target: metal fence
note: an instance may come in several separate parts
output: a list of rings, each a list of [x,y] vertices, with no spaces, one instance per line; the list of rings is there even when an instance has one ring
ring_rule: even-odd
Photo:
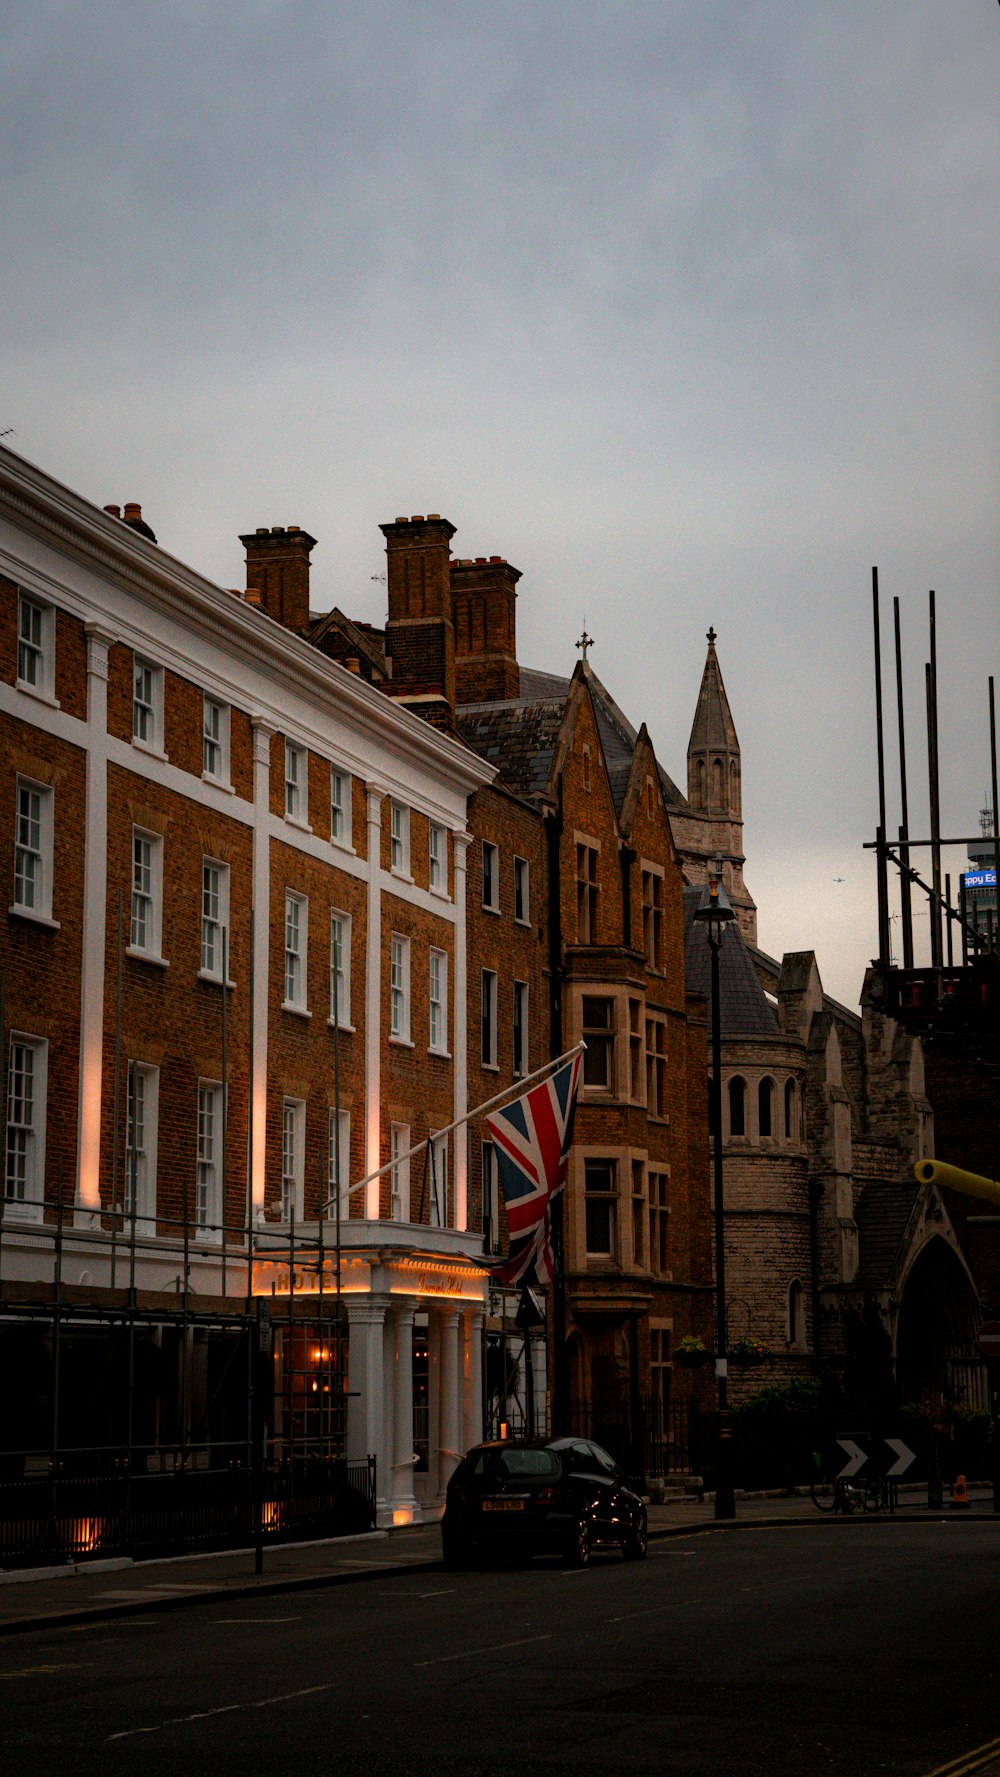
[[[613,1455],[631,1482],[643,1492],[672,1475],[702,1474],[705,1461],[705,1422],[695,1399],[664,1402],[657,1398],[642,1399],[635,1410],[627,1403],[576,1402],[571,1410],[570,1428],[573,1435],[592,1439]]]
[[[255,1469],[244,1448],[187,1448],[184,1454],[159,1448],[144,1452],[73,1451],[55,1460],[36,1452],[6,1452],[2,1460],[6,1476],[19,1469],[17,1478],[0,1479],[0,1566],[37,1565],[120,1555],[148,1557],[249,1546],[261,1538],[268,1544],[373,1528],[375,1509],[375,1459],[350,1464],[342,1459],[281,1460],[271,1449]]]

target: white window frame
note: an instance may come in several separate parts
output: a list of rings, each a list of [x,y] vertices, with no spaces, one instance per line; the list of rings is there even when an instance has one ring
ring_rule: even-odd
[[[391,1220],[409,1224],[411,1217],[411,1185],[409,1151],[411,1144],[411,1125],[393,1121],[390,1125],[390,1159],[393,1163],[390,1175],[390,1206]]]
[[[219,859],[204,856],[202,860],[202,873],[199,977],[206,980],[222,982],[224,966],[228,976],[231,962],[229,951],[230,909],[230,866]],[[217,891],[214,914],[211,909],[208,872],[218,873]]]
[[[305,1101],[285,1096],[282,1103],[281,1220],[290,1223],[293,1208],[296,1221],[301,1222],[304,1211],[306,1112]]]
[[[428,830],[428,849],[429,853],[428,884],[430,892],[448,898],[448,836],[446,828],[435,822],[430,822]]]
[[[133,718],[132,739],[135,746],[162,757],[164,753],[164,682],[163,669],[141,654],[133,654]],[[148,683],[141,683],[141,675],[148,675]]]
[[[496,970],[483,968],[481,972],[480,1016],[481,1050],[481,1067],[495,1071],[498,1066],[498,975]]]
[[[393,932],[390,938],[390,1040],[409,1045],[410,1041],[411,1004],[410,985],[410,939],[405,935]]]
[[[484,1249],[488,1256],[494,1256],[501,1251],[499,1166],[494,1141],[484,1140],[481,1144],[481,1190]]]
[[[352,1030],[351,1007],[352,915],[334,907],[330,914],[330,1001],[329,1022],[331,1026],[338,1025],[341,1030]],[[335,969],[338,925],[340,929],[340,964],[337,973],[337,986],[336,1005],[334,997],[334,973]]]
[[[224,1136],[223,1088],[220,1081],[198,1078],[196,1108],[196,1168],[194,1206],[195,1210],[195,1224],[201,1238],[222,1244],[222,1159]],[[206,1131],[205,1118],[211,1116],[211,1129]]]
[[[290,823],[304,828],[308,828],[308,749],[286,737],[284,759],[284,816]]]
[[[162,963],[163,836],[135,825],[132,829],[131,868],[131,906],[129,954]],[[149,845],[149,872],[141,887],[137,875],[137,869],[145,870],[145,863],[139,866],[136,854],[138,843]],[[144,930],[140,936],[137,927],[137,916],[140,900],[144,905]]]
[[[52,908],[54,849],[54,792],[52,786],[18,775],[15,787],[14,878],[14,896],[11,911],[41,921],[52,922]]]
[[[530,925],[531,916],[530,909],[530,875],[529,860],[516,854],[513,859],[514,889],[514,917],[517,924]],[[522,910],[518,911],[519,902]]]
[[[482,905],[485,910],[495,913],[500,913],[499,852],[498,846],[485,839],[482,843]]]
[[[231,707],[206,693],[203,697],[203,768],[202,775],[204,780],[227,788],[231,787],[230,741],[231,727]]]
[[[286,888],[285,895],[284,941],[284,995],[282,1009],[305,1015],[308,1011],[308,919],[309,905],[307,896]]]
[[[428,1169],[428,1225],[435,1227],[448,1227],[448,1186],[449,1138],[446,1133],[431,1135],[429,1142]]]
[[[130,1059],[127,1066],[125,1160],[125,1174],[123,1196],[123,1211],[130,1225],[133,1212],[133,1195],[136,1232],[149,1234],[155,1232],[159,1077],[159,1068]],[[134,1146],[136,1087],[141,1080],[142,1106],[142,1145],[138,1153]]]
[[[341,1108],[339,1115],[340,1204],[342,1216],[349,1212],[350,1172],[350,1133],[351,1117],[350,1110]],[[338,1127],[337,1120],[338,1114],[334,1106],[330,1106],[328,1113],[328,1150],[327,1197],[332,1209],[337,1190],[336,1166],[338,1153],[337,1134]]]
[[[528,981],[515,979],[513,983],[512,1008],[512,1068],[514,1078],[524,1078],[530,1071],[529,1061],[530,1047],[529,1020],[530,995]],[[517,1040],[520,1033],[520,1046]]]
[[[337,764],[331,764],[330,815],[331,843],[343,849],[353,851],[352,774]]]
[[[44,1211],[45,1152],[46,1145],[48,1041],[13,1029],[9,1034],[7,1049],[7,1092],[2,1211],[5,1216],[29,1222],[42,1222]],[[31,1069],[29,1119],[23,1118],[25,1094],[17,1095],[15,1083],[19,1076],[14,1067],[15,1053],[18,1049],[31,1055]],[[23,1164],[14,1168],[20,1174],[21,1193],[11,1193],[12,1173],[12,1156],[15,1149],[20,1153]],[[23,1141],[11,1140],[23,1134]]]
[[[408,806],[392,798],[390,804],[390,873],[407,878],[410,878],[410,810]]]
[[[20,589],[18,596],[16,688],[55,704],[55,612],[53,606]]]
[[[449,1054],[448,1043],[449,1008],[448,1001],[448,957],[445,951],[431,946],[429,953],[428,980],[428,1046],[431,1053],[445,1056]]]

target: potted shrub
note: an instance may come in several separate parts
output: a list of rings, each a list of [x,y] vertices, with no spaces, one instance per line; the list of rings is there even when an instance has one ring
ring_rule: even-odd
[[[685,1367],[696,1368],[711,1360],[713,1354],[706,1346],[703,1340],[693,1335],[688,1335],[679,1340],[672,1354],[675,1362]]]

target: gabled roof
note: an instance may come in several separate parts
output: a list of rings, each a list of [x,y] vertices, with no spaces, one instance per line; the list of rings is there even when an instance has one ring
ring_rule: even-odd
[[[485,761],[494,766],[506,785],[518,794],[530,798],[543,798],[547,789],[565,712],[564,698],[533,701],[522,699],[460,706],[456,713],[456,729],[460,738]]]
[[[637,732],[587,661],[583,663],[583,672],[592,696],[617,808],[620,815],[628,780],[628,773],[638,736]],[[657,766],[667,808],[685,806],[686,799],[662,767]],[[623,778],[620,773],[627,752],[627,761]],[[616,784],[619,780],[621,785],[620,796]]]
[[[889,1184],[878,1181],[869,1182],[860,1195],[855,1210],[859,1241],[859,1265],[854,1281],[855,1288],[882,1289],[896,1274],[904,1244],[922,1188],[918,1182],[905,1180]]]
[[[730,926],[720,950],[720,1006],[723,1038],[754,1037],[780,1038],[782,1034],[775,1011],[769,1003],[735,920]],[[693,918],[704,892],[701,886],[691,886],[683,890],[684,916],[685,983],[686,991],[705,995],[709,1002],[709,1025],[711,1029],[711,954],[704,925]]]
[[[324,638],[333,630],[339,630],[356,650],[359,657],[367,660],[372,669],[383,678],[388,677],[385,656],[370,634],[334,606],[330,611],[319,618],[310,629],[308,639],[316,646],[321,646]]]
[[[715,649],[715,631],[711,628],[708,633],[708,650],[688,746],[688,754],[710,751],[738,751],[739,744]]]

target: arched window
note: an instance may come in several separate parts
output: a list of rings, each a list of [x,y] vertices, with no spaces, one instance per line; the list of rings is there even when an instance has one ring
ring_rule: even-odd
[[[696,766],[695,783],[695,805],[701,808],[705,806],[706,796],[706,764],[704,759],[699,759]]]
[[[738,814],[740,810],[740,795],[739,764],[733,759],[730,763],[730,791],[729,804],[732,812]]]
[[[806,1342],[805,1315],[805,1301],[803,1288],[800,1280],[794,1279],[789,1286],[787,1298],[787,1339],[790,1346],[804,1347]]]
[[[745,1084],[742,1078],[735,1076],[730,1079],[728,1086],[729,1108],[729,1127],[731,1136],[743,1136],[745,1132]]]
[[[796,1090],[794,1080],[790,1078],[785,1081],[784,1096],[784,1131],[785,1139],[790,1141],[798,1139],[798,1135],[796,1111]]]
[[[758,1088],[758,1133],[761,1138],[771,1137],[774,1132],[773,1102],[774,1098],[774,1082],[769,1078],[765,1078],[760,1081]]]
[[[719,758],[713,761],[713,806],[721,809],[724,805],[724,776],[723,763]]]

